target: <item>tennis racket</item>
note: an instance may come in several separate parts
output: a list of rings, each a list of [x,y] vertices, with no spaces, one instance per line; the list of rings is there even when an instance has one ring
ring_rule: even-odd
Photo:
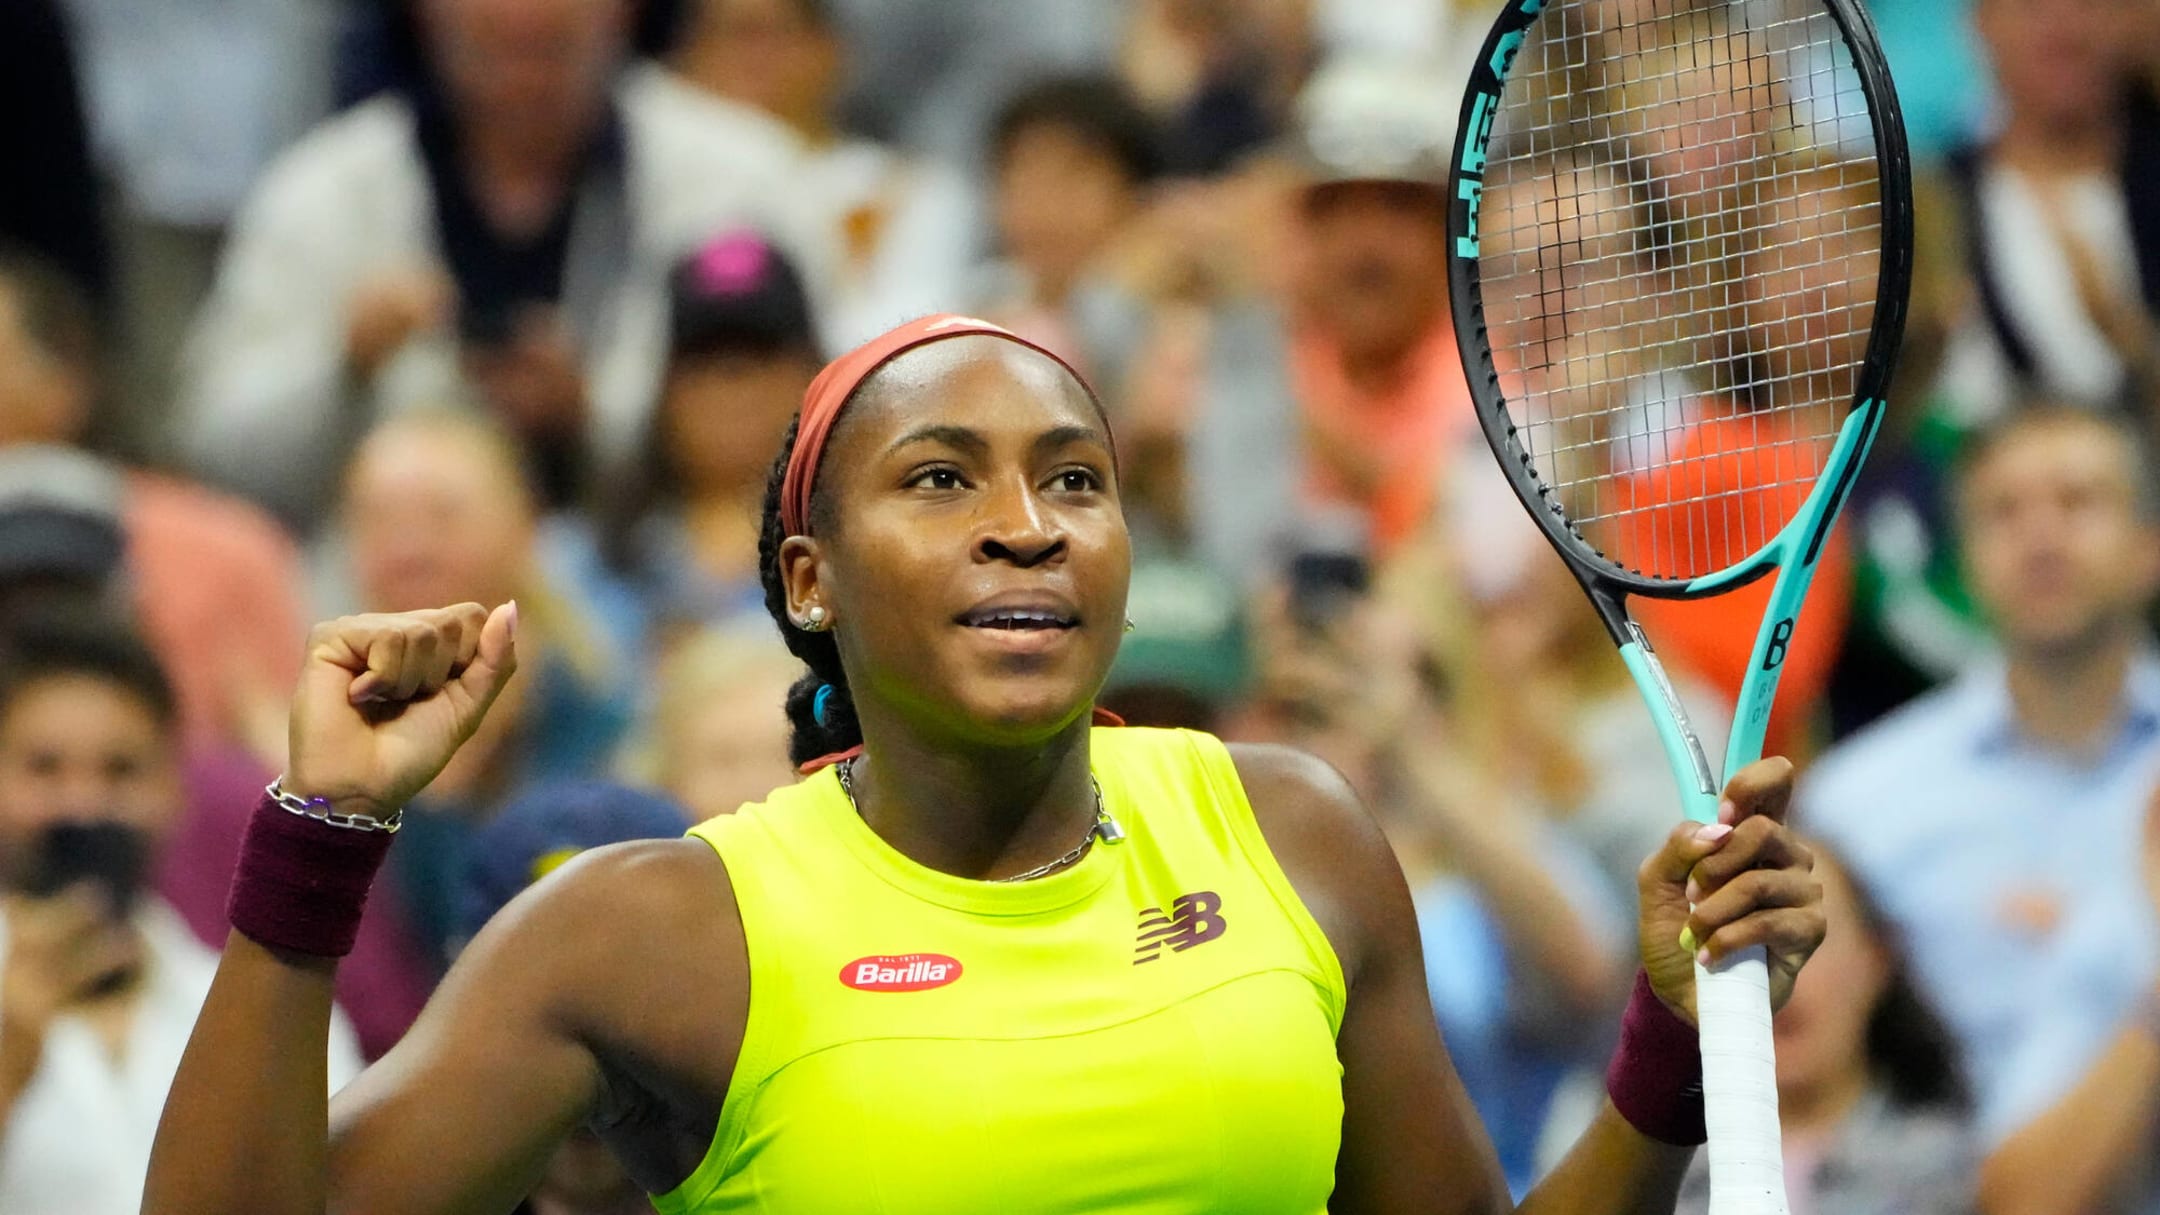
[[[1723,776],[1757,759],[1803,600],[1833,524],[1878,425],[1904,317],[1912,248],[1908,158],[1896,98],[1869,17],[1850,0],[1511,0],[1483,45],[1462,106],[1450,191],[1451,285],[1455,326],[1481,426],[1518,496],[1584,587],[1653,713],[1690,818],[1713,821]],[[1696,974],[1715,1215],[1785,1215],[1766,964],[1759,947]],[[1692,600],[1723,594],[1776,572],[1741,690],[1721,769],[1713,766],[1627,601],[1632,597]]]

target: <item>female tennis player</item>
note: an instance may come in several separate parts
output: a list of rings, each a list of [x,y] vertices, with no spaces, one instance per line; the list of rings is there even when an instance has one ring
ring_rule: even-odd
[[[257,809],[233,891],[234,935],[171,1092],[147,1186],[150,1215],[451,1214],[509,1211],[573,1127],[597,1130],[664,1213],[1401,1213],[1507,1211],[1511,1198],[1434,1028],[1411,902],[1390,851],[1341,778],[1309,757],[1185,732],[1092,727],[1090,710],[1122,635],[1130,558],[1107,419],[1081,380],[1049,353],[983,322],[946,316],[907,324],[835,362],[813,385],[773,477],[764,526],[768,604],[811,673],[787,706],[814,775],[679,839],[602,849],[567,864],[522,897],[474,940],[406,1039],[330,1101],[323,1066],[332,974],[397,810],[443,766],[514,671],[515,605],[349,618],[316,629],[292,713],[290,769]],[[1781,826],[1791,770],[1773,759],[1737,774],[1722,825],[1678,827],[1640,871],[1643,970],[1610,1075],[1608,1107],[1522,1211],[1666,1212],[1701,1129],[1689,951],[1768,945],[1779,1000],[1824,931],[1808,854]]]

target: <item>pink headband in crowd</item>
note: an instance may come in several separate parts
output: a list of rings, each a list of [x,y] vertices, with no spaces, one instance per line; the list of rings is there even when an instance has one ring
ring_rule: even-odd
[[[899,355],[920,346],[948,338],[976,335],[989,336],[1017,343],[1054,359],[1085,386],[1085,381],[1066,359],[1042,345],[995,324],[975,318],[950,314],[938,314],[912,321],[885,332],[832,361],[816,377],[807,390],[799,419],[796,438],[783,479],[780,508],[783,532],[787,535],[807,535],[812,489],[825,444],[844,405],[869,374]]]

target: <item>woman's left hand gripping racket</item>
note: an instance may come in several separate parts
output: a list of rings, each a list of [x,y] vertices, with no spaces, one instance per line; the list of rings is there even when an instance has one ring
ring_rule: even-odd
[[[1587,591],[1655,715],[1690,818],[1713,822],[1723,776],[1757,759],[1804,595],[1879,419],[1902,324],[1912,256],[1909,173],[1898,105],[1868,17],[1850,0],[1510,0],[1484,45],[1462,107],[1451,192],[1452,306],[1466,371],[1484,430],[1517,494]],[[1784,1215],[1784,1195],[1765,962],[1759,947],[1697,974],[1714,1215]],[[1627,602],[1633,595],[1692,601],[1729,591],[1778,572],[1753,647],[1722,768],[1713,768]]]

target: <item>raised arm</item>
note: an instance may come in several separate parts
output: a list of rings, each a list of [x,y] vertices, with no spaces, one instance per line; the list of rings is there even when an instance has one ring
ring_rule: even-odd
[[[1272,748],[1238,748],[1238,765],[1269,843],[1336,949],[1349,987],[1349,1003],[1337,1046],[1344,1070],[1345,1121],[1331,1210],[1339,1215],[1484,1215],[1514,1210],[1489,1141],[1447,1056],[1430,1008],[1423,956],[1409,891],[1383,837],[1343,780],[1315,759]],[[1662,1003],[1692,1017],[1693,961],[1679,943],[1684,926],[1717,957],[1750,944],[1769,945],[1775,997],[1789,995],[1792,976],[1822,938],[1823,925],[1810,857],[1782,827],[1792,770],[1783,760],[1766,760],[1741,771],[1726,789],[1735,807],[1725,830],[1679,827],[1641,869],[1639,931],[1645,968]],[[1563,1162],[1520,1205],[1521,1212],[1608,1215],[1669,1213],[1692,1149],[1659,1142],[1636,1128],[1609,1103]]]
[[[696,862],[679,840],[593,854],[566,867],[476,937],[413,1027],[391,1052],[328,1102],[322,1068],[332,963],[269,950],[235,932],[174,1084],[153,1155],[144,1209],[147,1215],[315,1215],[396,1211],[403,1215],[498,1215],[513,1208],[534,1186],[556,1144],[598,1109],[604,1088],[577,993],[603,990],[596,943],[636,897],[638,870]]]
[[[157,1135],[143,1203],[146,1215],[319,1215],[338,1210],[440,1213],[505,1210],[521,1197],[554,1141],[592,1106],[599,1088],[597,1063],[566,1018],[560,992],[576,991],[577,976],[563,973],[591,951],[558,949],[555,943],[591,932],[590,895],[568,880],[556,897],[538,897],[475,945],[405,1042],[340,1096],[334,1138],[325,1063],[335,959],[272,949],[235,930],[178,1071]],[[468,605],[439,611],[341,620],[314,631],[294,705],[288,790],[328,798],[341,813],[379,817],[400,806],[440,770],[514,671],[514,607],[490,612]],[[302,865],[309,855],[289,850],[276,860]],[[350,830],[308,822],[314,832]]]

